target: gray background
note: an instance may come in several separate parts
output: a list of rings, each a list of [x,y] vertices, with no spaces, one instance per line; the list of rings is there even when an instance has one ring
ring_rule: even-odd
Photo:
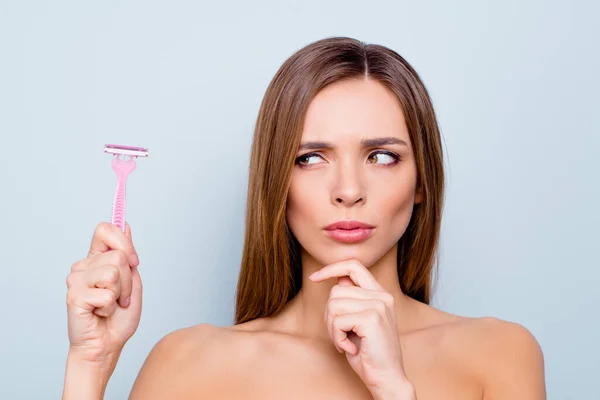
[[[599,105],[598,6],[595,2],[511,1],[496,2],[398,1],[258,1],[237,3],[186,1],[1,1],[0,6],[0,91],[1,177],[0,284],[0,399],[47,399],[60,397],[68,345],[64,281],[73,262],[85,256],[96,223],[109,218],[115,181],[109,158],[102,150],[105,143],[141,145],[150,148],[150,158],[141,160],[128,185],[128,218],[141,259],[140,269],[145,287],[145,304],[139,329],[127,346],[107,390],[107,399],[125,399],[151,346],[170,331],[203,322],[224,325],[232,323],[235,286],[241,258],[249,146],[260,101],[272,76],[287,57],[304,45],[324,37],[342,35],[392,47],[419,71],[433,98],[443,132],[447,162],[448,186],[441,245],[441,270],[434,305],[447,311],[470,316],[492,315],[528,326],[545,352],[549,399],[589,399],[597,395],[600,356],[598,311],[600,274],[598,260],[600,123],[595,113]]]

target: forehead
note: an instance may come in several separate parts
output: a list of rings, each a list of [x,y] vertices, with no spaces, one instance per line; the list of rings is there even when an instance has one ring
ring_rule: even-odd
[[[336,142],[357,139],[384,137],[397,137],[409,143],[409,136],[400,102],[393,92],[381,83],[371,79],[354,79],[337,82],[328,86],[319,92],[310,104],[306,115],[302,137],[302,141],[324,140],[332,142]]]

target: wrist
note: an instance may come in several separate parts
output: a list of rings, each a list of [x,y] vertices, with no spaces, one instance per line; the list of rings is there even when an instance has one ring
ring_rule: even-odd
[[[116,354],[112,354],[99,360],[91,360],[75,350],[70,350],[67,359],[63,395],[63,400],[80,399],[103,399],[107,384],[116,366],[120,353]]]
[[[408,380],[404,379],[399,379],[394,382],[392,382],[386,385],[382,385],[372,392],[373,398],[375,400],[417,400],[416,393],[414,387]]]

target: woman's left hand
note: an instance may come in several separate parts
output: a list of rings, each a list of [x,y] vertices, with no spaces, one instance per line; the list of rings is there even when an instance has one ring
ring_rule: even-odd
[[[413,387],[408,380],[404,370],[393,296],[382,287],[365,266],[356,260],[348,260],[328,265],[308,277],[316,283],[331,278],[338,278],[338,283],[331,290],[324,317],[330,337],[338,351],[346,353],[346,358],[353,369],[366,385],[375,399],[415,399]]]

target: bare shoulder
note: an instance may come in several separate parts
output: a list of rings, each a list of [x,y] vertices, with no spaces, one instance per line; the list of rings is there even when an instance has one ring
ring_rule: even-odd
[[[491,317],[482,318],[459,318],[453,327],[453,342],[457,343],[477,374],[483,388],[484,400],[511,398],[515,400],[524,399],[539,400],[546,399],[544,369],[544,358],[542,350],[537,340],[527,328],[520,324]]]
[[[484,386],[484,399],[506,398],[517,399],[546,399],[545,384],[544,359],[541,347],[531,332],[523,325],[494,318],[482,318],[473,329],[473,339],[476,340],[482,350],[481,361],[484,374],[483,378]]]
[[[451,375],[454,382],[461,381],[461,388],[470,385],[472,396],[486,400],[506,399],[521,400],[541,400],[546,398],[544,370],[544,358],[541,347],[532,333],[523,325],[492,317],[484,317],[478,318],[455,315],[424,304],[414,302],[418,324],[405,335],[406,354],[415,365],[419,366],[420,375],[415,373],[415,378],[428,377],[420,382],[422,387],[429,387],[429,381],[437,370],[437,380]]]
[[[242,333],[229,327],[220,327],[209,324],[200,324],[171,332],[158,341],[149,354],[142,367],[133,387],[129,398],[132,400],[141,399],[186,398],[196,396],[212,396],[215,389],[226,374],[225,371],[233,369],[251,348]]]

